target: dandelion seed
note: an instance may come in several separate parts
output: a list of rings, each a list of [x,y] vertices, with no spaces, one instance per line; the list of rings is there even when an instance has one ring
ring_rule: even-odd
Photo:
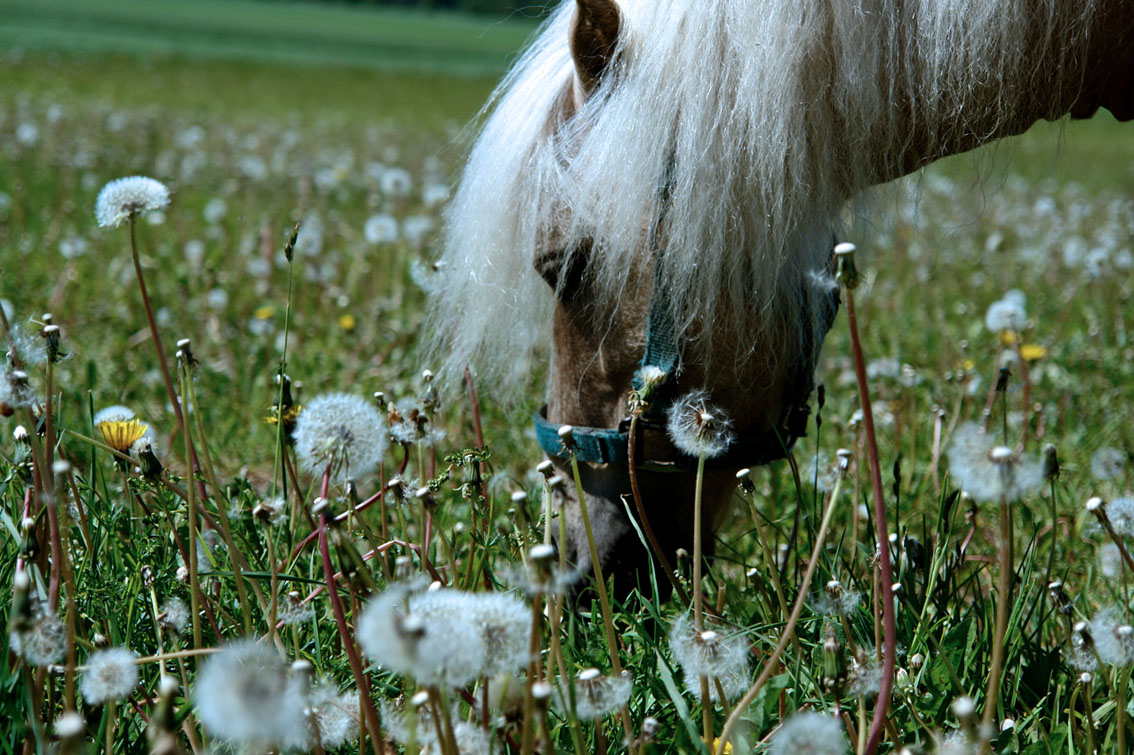
[[[682,452],[694,457],[714,458],[724,453],[734,438],[731,420],[720,410],[709,403],[709,394],[702,390],[696,390],[687,394],[674,404],[669,411],[668,420],[668,433],[671,441]]]
[[[1123,474],[1126,463],[1126,454],[1120,450],[1112,447],[1099,448],[1090,458],[1090,470],[1093,477],[1097,480],[1103,481],[1118,478]]]
[[[422,408],[416,405],[411,405],[406,411],[401,411],[396,405],[391,403],[387,411],[387,420],[390,430],[390,435],[395,442],[412,445],[422,442],[431,445],[442,438],[445,434],[432,428],[428,413]]]
[[[1004,446],[992,445],[979,425],[967,423],[956,430],[950,449],[950,473],[964,491],[975,500],[994,502],[1018,500],[1043,484],[1043,466],[1039,461],[1015,452]]]
[[[131,693],[138,683],[138,671],[134,662],[137,655],[125,648],[110,648],[95,651],[88,660],[86,670],[83,674],[80,687],[85,701],[89,706],[123,699]]]
[[[597,669],[591,668],[583,671],[571,682],[574,688],[575,712],[579,719],[588,720],[598,719],[619,709],[628,702],[632,687],[632,681],[627,671],[618,677],[601,675]],[[554,697],[555,706],[565,713],[570,713],[569,700],[559,691]],[[564,688],[561,682],[560,691]]]
[[[382,416],[372,404],[361,397],[344,393],[333,393],[320,395],[307,404],[297,420],[294,434],[297,454],[308,472],[321,475],[329,464],[333,481],[338,482],[363,477],[374,469],[380,461],[387,445]]]
[[[742,635],[715,631],[697,632],[693,621],[689,614],[684,614],[676,620],[671,628],[669,636],[670,645],[674,658],[683,670],[685,687],[697,700],[701,699],[701,676],[709,678],[710,700],[719,701],[720,694],[714,681],[718,682],[727,699],[733,699],[743,694],[747,689],[750,675],[749,660],[749,643]]]
[[[246,640],[234,643],[204,661],[193,690],[194,703],[200,722],[208,732],[220,739],[253,747],[303,747],[309,740],[308,718],[305,714],[306,691],[273,649]]]
[[[843,755],[848,748],[841,721],[834,717],[810,712],[802,712],[794,715],[784,721],[780,728],[772,737],[768,755]]]
[[[848,673],[848,687],[851,694],[857,697],[868,698],[878,695],[882,678],[882,669],[877,664],[875,655],[868,652],[866,661],[861,661],[856,658],[852,658]]]
[[[96,199],[95,216],[99,227],[116,227],[125,221],[145,212],[162,209],[170,203],[169,189],[156,179],[140,176],[132,176],[111,181],[104,186]]]

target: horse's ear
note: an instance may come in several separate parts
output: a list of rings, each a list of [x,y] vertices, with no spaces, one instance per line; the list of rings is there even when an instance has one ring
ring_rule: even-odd
[[[570,46],[577,73],[584,92],[590,92],[599,82],[604,72],[613,59],[621,26],[621,16],[616,0],[576,0],[576,9],[571,25],[569,36]]]

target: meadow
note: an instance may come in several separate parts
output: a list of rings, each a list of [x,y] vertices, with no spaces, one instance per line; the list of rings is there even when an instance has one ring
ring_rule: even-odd
[[[881,628],[866,446],[845,313],[829,335],[818,374],[825,396],[791,462],[754,470],[739,488],[703,582],[718,617],[715,638],[688,638],[687,605],[654,597],[657,569],[618,589],[612,618],[624,676],[613,676],[598,602],[563,595],[578,586],[541,547],[558,525],[528,417],[542,400],[544,355],[534,355],[528,393],[501,398],[472,377],[470,391],[440,392],[420,354],[421,326],[444,211],[475,114],[534,23],[291,4],[97,2],[0,0],[0,287],[9,355],[0,384],[0,645],[0,753],[100,751],[707,752],[698,673],[715,678],[708,728],[717,735],[784,635],[795,599],[805,599],[785,649],[740,717],[729,752],[861,752],[877,692]],[[997,753],[1122,752],[1132,740],[1130,554],[1134,534],[1133,411],[1134,137],[1105,114],[1087,123],[1043,124],[1014,142],[952,160],[886,189],[847,217],[864,282],[855,295],[876,425],[897,582],[898,670],[882,751],[977,753],[982,736]],[[372,468],[352,479],[298,431],[339,391],[355,396],[345,411],[374,431]],[[169,205],[99,226],[95,200],[111,180],[144,174],[169,187]],[[972,479],[974,422],[1012,453],[1021,484],[986,495]],[[999,614],[1004,616],[1003,675],[989,732],[980,731]],[[687,587],[693,570],[687,557],[676,565]],[[170,378],[164,377],[153,332],[162,342]],[[816,741],[836,721],[832,742]]]

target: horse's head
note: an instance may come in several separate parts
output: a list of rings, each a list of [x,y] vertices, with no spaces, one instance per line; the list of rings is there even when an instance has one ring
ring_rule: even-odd
[[[725,279],[718,293],[720,309],[747,308],[765,318],[752,332],[735,332],[716,323],[674,294],[669,277],[661,274],[666,264],[687,264],[688,255],[668,254],[673,235],[668,230],[671,188],[662,181],[652,188],[655,199],[634,230],[632,248],[617,252],[626,268],[614,298],[599,256],[613,251],[581,230],[589,225],[586,203],[568,204],[552,215],[552,222],[540,230],[533,264],[554,295],[551,369],[547,413],[535,419],[542,446],[569,483],[556,491],[566,519],[565,548],[568,559],[585,571],[591,569],[591,559],[567,456],[554,430],[570,424],[598,554],[607,573],[615,572],[623,589],[633,586],[649,553],[627,514],[634,511],[631,474],[633,470],[648,523],[671,564],[679,548],[692,552],[693,512],[696,459],[677,449],[666,432],[666,413],[681,396],[696,389],[706,391],[711,402],[731,418],[738,440],[722,457],[710,461],[704,484],[703,527],[711,533],[736,486],[736,470],[782,457],[804,422],[817,344],[800,343],[800,313],[761,302],[755,289],[737,298]],[[614,0],[578,0],[567,31],[574,74],[562,92],[558,124],[563,170],[571,169],[574,141],[585,138],[590,100],[615,96],[622,68],[635,65],[633,46],[624,37],[621,12]],[[644,367],[656,375],[644,412],[635,403],[642,394]],[[795,304],[817,300],[809,290],[788,299]],[[837,301],[828,296],[827,322]],[[630,444],[631,414],[639,413]]]
[[[434,300],[434,331],[445,335],[443,351],[451,375],[472,363],[480,381],[498,385],[530,373],[525,359],[533,347],[551,345],[547,412],[536,422],[541,444],[568,481],[572,478],[554,430],[571,424],[580,445],[581,476],[601,560],[630,588],[648,556],[626,511],[632,504],[627,434],[636,374],[644,365],[660,368],[666,376],[635,434],[637,478],[648,519],[671,563],[680,547],[692,551],[695,460],[677,451],[664,429],[664,410],[685,393],[700,389],[731,418],[739,440],[706,474],[703,517],[710,533],[735,487],[736,470],[781,457],[795,433],[811,387],[816,355],[833,313],[833,294],[823,281],[832,245],[831,207],[840,206],[841,189],[811,180],[811,156],[788,142],[807,135],[807,120],[772,122],[792,110],[767,107],[760,98],[736,92],[773,67],[740,59],[731,19],[698,14],[695,3],[676,3],[666,13],[638,0],[578,0],[563,6],[498,90],[450,210],[442,282]],[[582,570],[592,568],[573,483],[557,491],[567,523],[563,549]]]

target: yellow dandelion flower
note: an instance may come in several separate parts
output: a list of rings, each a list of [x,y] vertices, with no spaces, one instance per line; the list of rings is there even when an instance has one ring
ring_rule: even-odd
[[[356,318],[350,314],[343,314],[338,319],[338,325],[341,330],[349,333],[355,330],[356,324]]]
[[[722,755],[732,755],[733,751],[732,742],[726,742],[723,750],[721,750]],[[717,753],[720,742],[720,738],[714,738],[711,748],[709,748],[712,753]]]
[[[974,360],[970,359],[964,359],[961,365],[965,371],[972,371],[976,365]]]
[[[1020,354],[1022,358],[1030,362],[1043,358],[1047,356],[1047,348],[1038,344],[1023,344],[1020,348]]]
[[[284,409],[283,418],[286,427],[292,426],[302,410],[302,405],[293,405]],[[265,420],[267,424],[274,426],[278,423],[278,411],[276,407],[272,405],[269,409]]]
[[[1000,333],[1001,342],[1006,346],[1011,346],[1015,345],[1017,338],[1016,330],[1005,330]]]
[[[266,305],[258,308],[253,313],[256,320],[265,320],[271,317],[274,313],[274,307]]]
[[[106,444],[120,453],[127,453],[136,441],[143,437],[148,429],[147,425],[136,419],[129,419],[125,420],[112,420],[99,422],[96,426]]]

